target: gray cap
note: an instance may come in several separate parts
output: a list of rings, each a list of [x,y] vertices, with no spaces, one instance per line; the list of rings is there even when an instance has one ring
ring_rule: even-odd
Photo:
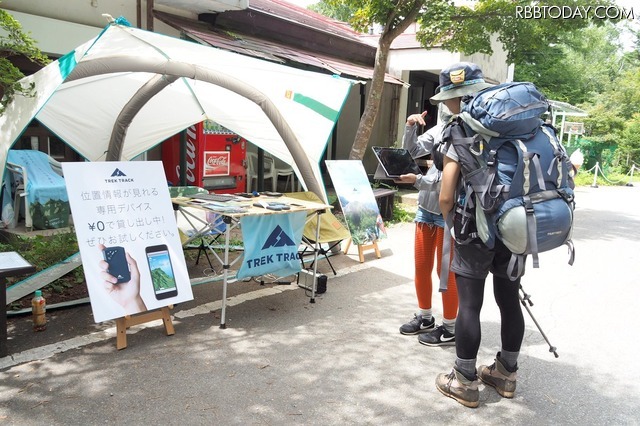
[[[439,76],[439,85],[436,89],[436,94],[430,98],[430,102],[435,105],[445,100],[461,97],[472,94],[494,85],[485,82],[482,71],[477,64],[466,62],[461,62],[452,65],[442,70]]]

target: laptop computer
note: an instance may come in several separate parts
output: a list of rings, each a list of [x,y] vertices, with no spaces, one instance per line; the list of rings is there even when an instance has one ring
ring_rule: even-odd
[[[379,165],[374,176],[377,179],[395,179],[402,175],[411,173],[416,174],[422,174],[421,170],[410,154],[408,150],[400,148],[382,147],[373,146],[372,149],[379,163]]]

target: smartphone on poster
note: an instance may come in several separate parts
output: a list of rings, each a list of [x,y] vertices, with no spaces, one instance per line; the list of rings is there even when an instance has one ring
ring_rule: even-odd
[[[126,258],[125,249],[119,246],[115,246],[111,247],[105,247],[103,250],[103,258],[109,264],[107,271],[110,275],[114,276],[117,280],[116,284],[127,282],[131,280],[130,272]]]
[[[164,243],[160,245],[148,246],[145,250],[152,282],[154,293],[157,300],[165,299],[177,296],[177,285],[170,257],[168,249]]]

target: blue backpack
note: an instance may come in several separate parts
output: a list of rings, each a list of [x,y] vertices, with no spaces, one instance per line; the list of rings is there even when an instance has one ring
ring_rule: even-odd
[[[573,168],[566,151],[559,141],[553,128],[543,123],[540,116],[549,110],[549,103],[532,83],[506,83],[486,89],[463,101],[463,105],[457,126],[449,126],[444,138],[456,148],[464,184],[465,200],[457,209],[457,221],[449,220],[449,224],[454,227],[456,239],[460,244],[478,237],[491,249],[498,237],[513,254],[508,273],[513,280],[522,275],[525,255],[532,255],[533,267],[539,267],[538,254],[564,245],[569,247],[569,264],[573,264],[575,252],[571,239],[574,207],[573,181],[570,172]]]

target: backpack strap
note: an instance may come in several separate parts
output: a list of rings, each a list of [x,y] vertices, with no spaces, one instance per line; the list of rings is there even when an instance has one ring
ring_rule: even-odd
[[[554,159],[547,170],[547,174],[552,177],[553,167],[557,168],[557,176],[556,187],[560,188],[566,186],[568,186],[573,189],[574,185],[572,176],[568,171],[564,174],[564,168],[571,169],[573,170],[574,175],[577,174],[577,170],[573,164],[570,161],[565,149],[560,142],[554,129],[544,123],[541,127],[542,132],[547,136],[550,144],[554,150]]]
[[[524,167],[523,174],[525,179],[524,184],[523,193],[528,194],[530,190],[531,186],[529,179],[532,174],[528,171],[533,167],[537,181],[537,186],[542,190],[547,190],[539,157],[534,153],[528,152],[526,144],[522,140],[518,139],[515,142],[522,153],[522,159]]]
[[[575,258],[575,248],[572,239],[568,239],[566,243],[564,244],[566,244],[568,248],[569,258],[568,264],[571,265],[573,265]]]
[[[539,265],[538,251],[537,240],[537,234],[536,221],[534,216],[534,212],[533,203],[528,195],[523,196],[524,206],[526,214],[526,219],[528,235],[528,239],[533,262],[533,267],[538,269]]]
[[[451,246],[453,223],[453,214],[451,210],[445,219],[444,234],[441,258],[441,266],[440,275],[439,292],[446,292],[448,289],[448,278],[450,270],[451,256]]]
[[[517,280],[518,278],[522,276],[524,269],[525,261],[525,257],[526,256],[512,253],[507,269],[507,274],[510,280],[513,281]]]

